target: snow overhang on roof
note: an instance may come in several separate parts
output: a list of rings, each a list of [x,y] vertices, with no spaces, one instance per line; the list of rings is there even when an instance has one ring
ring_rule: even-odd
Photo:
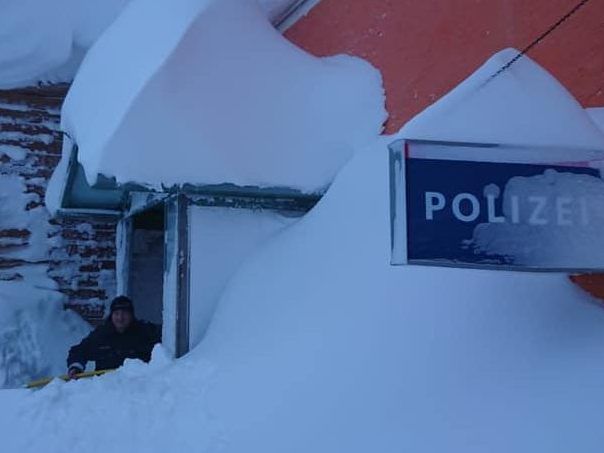
[[[555,77],[529,57],[525,55],[496,77],[491,77],[501,68],[518,55],[518,50],[510,48],[496,53],[471,75],[443,97],[405,124],[400,133],[404,138],[443,141],[491,143],[503,143],[512,145],[566,147],[571,149],[604,150],[604,136],[589,113]]]
[[[134,0],[89,52],[66,98],[62,112],[62,127],[78,147],[77,160],[82,166],[70,180],[75,184],[82,180],[82,168],[90,188],[107,183],[98,177],[103,174],[125,188],[132,183],[159,191],[167,187],[239,188],[252,187],[254,192],[284,193],[313,195],[322,193],[355,151],[364,147],[378,136],[387,116],[380,73],[367,62],[348,56],[317,58],[299,49],[277,32],[257,4],[246,0],[179,0],[171,3]],[[62,196],[64,202],[78,199],[78,194]],[[71,174],[63,167],[63,175]]]

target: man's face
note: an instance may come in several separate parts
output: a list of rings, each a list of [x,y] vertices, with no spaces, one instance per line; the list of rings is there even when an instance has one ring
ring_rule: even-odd
[[[122,333],[129,327],[132,322],[133,317],[131,311],[120,309],[118,309],[113,312],[111,316],[111,320],[117,332]]]

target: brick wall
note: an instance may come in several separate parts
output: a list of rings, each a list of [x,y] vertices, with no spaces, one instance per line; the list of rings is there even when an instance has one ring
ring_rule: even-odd
[[[47,266],[47,273],[57,284],[58,291],[63,294],[65,306],[74,309],[92,323],[96,323],[103,317],[104,303],[115,294],[115,220],[110,218],[51,218],[44,206],[44,196],[48,181],[61,156],[62,136],[59,130],[61,105],[67,90],[67,85],[0,91],[0,181],[4,178],[3,195],[6,199],[22,198],[23,202],[5,208],[0,224],[0,280],[17,280],[23,278],[21,270],[32,264]],[[18,193],[10,194],[13,189]]]

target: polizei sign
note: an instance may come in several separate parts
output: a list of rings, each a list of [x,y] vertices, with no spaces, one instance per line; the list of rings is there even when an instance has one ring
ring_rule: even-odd
[[[604,269],[604,185],[599,169],[604,153],[599,151],[444,142],[401,140],[390,145],[392,264],[418,264],[527,270],[578,271]]]

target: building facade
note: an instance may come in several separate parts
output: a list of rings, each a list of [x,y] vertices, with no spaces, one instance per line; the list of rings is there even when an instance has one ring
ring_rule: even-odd
[[[419,2],[407,0],[317,0],[311,1],[292,1],[289,9],[275,23],[288,39],[314,55],[323,56],[341,53],[355,55],[368,60],[382,72],[389,115],[385,133],[395,132],[411,118],[450,91],[496,51],[509,47],[523,49],[569,12],[577,4],[577,0],[428,0]],[[4,182],[3,197],[15,200],[5,212],[0,229],[0,279],[15,280],[22,278],[21,267],[33,264],[44,266],[65,298],[65,306],[75,309],[91,322],[98,322],[103,317],[104,303],[118,291],[116,276],[116,216],[108,214],[91,216],[81,213],[77,216],[52,218],[46,213],[43,203],[47,182],[61,155],[60,107],[68,86],[49,86],[0,92],[0,176]],[[603,3],[592,0],[586,3],[530,51],[529,55],[550,72],[587,108],[604,106],[604,54]],[[165,224],[150,211],[150,216],[132,215],[129,228],[150,240],[131,241],[138,265],[153,264],[138,257],[164,232]],[[574,277],[576,282],[595,294],[604,297],[604,285],[599,276]]]
[[[400,1],[385,0],[322,0],[307,14],[285,31],[285,36],[297,45],[311,53],[320,56],[346,53],[366,59],[379,69],[383,75],[389,115],[386,132],[395,132],[406,122],[455,87],[497,51],[509,47],[521,50],[541,35],[578,4],[577,0],[451,0]],[[593,0],[588,2],[531,50],[528,55],[558,79],[585,108],[604,106],[604,89],[602,78],[604,71],[604,31],[602,27],[604,4]]]

